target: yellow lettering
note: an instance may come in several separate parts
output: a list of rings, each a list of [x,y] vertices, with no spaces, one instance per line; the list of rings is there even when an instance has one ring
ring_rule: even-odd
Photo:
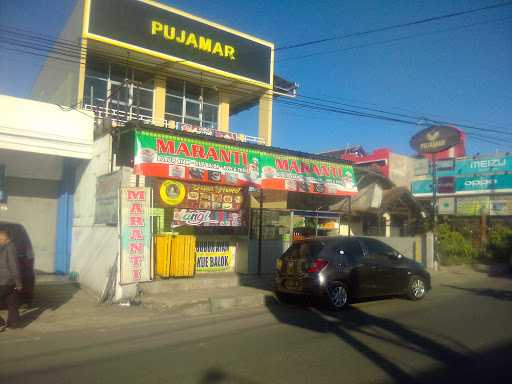
[[[213,49],[212,54],[217,54],[222,57],[223,55],[223,51],[221,43],[217,42],[216,42]]]
[[[158,33],[156,32],[161,32],[163,29],[163,24],[157,21],[152,21],[151,27],[151,31],[152,35],[156,35]]]
[[[191,45],[195,48],[197,49],[198,47],[198,45],[196,37],[194,33],[190,33],[188,37],[185,45],[187,46]]]
[[[169,32],[169,26],[167,25],[165,25],[164,30],[164,38],[168,40],[174,40],[175,38],[175,27],[170,27],[170,35]]]
[[[227,45],[225,45],[224,51],[224,55],[225,57],[229,57],[231,60],[235,60],[235,55],[234,57],[235,52],[235,48],[231,46]]]
[[[199,49],[203,51],[210,52],[211,52],[211,47],[212,43],[211,39],[203,37],[204,36],[199,36]]]
[[[180,36],[176,38],[176,41],[179,43],[184,43],[186,39],[186,31],[184,30],[182,30]]]

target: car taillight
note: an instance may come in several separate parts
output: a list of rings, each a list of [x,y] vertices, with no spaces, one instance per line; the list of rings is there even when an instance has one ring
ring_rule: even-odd
[[[314,273],[322,271],[328,264],[328,261],[323,259],[317,259],[313,261],[313,262],[306,271],[308,273]]]

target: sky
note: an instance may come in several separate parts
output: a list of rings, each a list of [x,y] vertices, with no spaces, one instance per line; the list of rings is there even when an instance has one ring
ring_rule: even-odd
[[[426,24],[276,52],[275,74],[299,84],[299,95],[408,115],[421,119],[440,120],[512,133],[512,5]],[[275,43],[276,48],[332,36],[350,34],[505,2],[507,0],[432,0],[428,1],[384,0],[311,1],[307,0],[165,0],[168,5]],[[408,141],[422,126],[299,109],[276,101],[273,112],[273,145],[281,147],[316,153],[360,144],[368,151],[384,147],[399,153],[413,155]],[[59,34],[74,4],[73,0],[0,0],[0,24],[55,36]],[[30,97],[30,90],[44,60],[35,56],[7,51],[0,43],[0,93],[21,97]],[[465,129],[500,144],[491,144],[468,137],[467,154],[490,154],[498,151],[512,151],[512,135]],[[254,108],[231,118],[231,130],[257,136],[258,110]],[[316,54],[302,59],[297,57]]]

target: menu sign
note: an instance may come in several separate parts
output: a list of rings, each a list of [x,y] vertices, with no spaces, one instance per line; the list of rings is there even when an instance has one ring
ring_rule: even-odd
[[[242,187],[217,185],[212,185],[185,183],[174,180],[158,180],[155,186],[155,190],[158,196],[157,200],[159,205],[163,207],[171,207],[195,209],[219,210],[236,211],[240,210],[243,200]]]
[[[343,196],[357,194],[357,188],[353,168],[349,165],[333,162],[261,151],[241,146],[216,143],[168,134],[143,131],[135,131],[135,173],[143,175],[239,186],[251,185],[257,188],[292,191]]]
[[[176,209],[174,212],[174,225],[177,226],[187,225],[196,226],[206,226],[239,227],[242,225],[241,214],[240,212],[216,211],[208,210],[180,209]]]
[[[121,188],[120,198],[121,210],[121,218],[120,222],[121,230],[121,272],[120,276],[121,284],[126,284],[142,282],[151,280],[151,221],[150,217],[151,203],[151,192],[150,188]]]

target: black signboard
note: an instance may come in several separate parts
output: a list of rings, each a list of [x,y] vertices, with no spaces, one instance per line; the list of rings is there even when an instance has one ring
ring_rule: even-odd
[[[147,53],[165,59],[184,60],[183,64],[216,73],[232,75],[271,85],[271,60],[272,44],[254,40],[234,31],[229,31],[212,24],[167,8],[163,8],[142,1],[132,0],[91,0],[88,33],[89,38]]]
[[[449,126],[442,126],[438,125],[427,128],[419,132],[413,136],[410,142],[411,147],[420,153],[436,153],[447,149],[459,143],[460,141],[460,131],[453,127]]]

